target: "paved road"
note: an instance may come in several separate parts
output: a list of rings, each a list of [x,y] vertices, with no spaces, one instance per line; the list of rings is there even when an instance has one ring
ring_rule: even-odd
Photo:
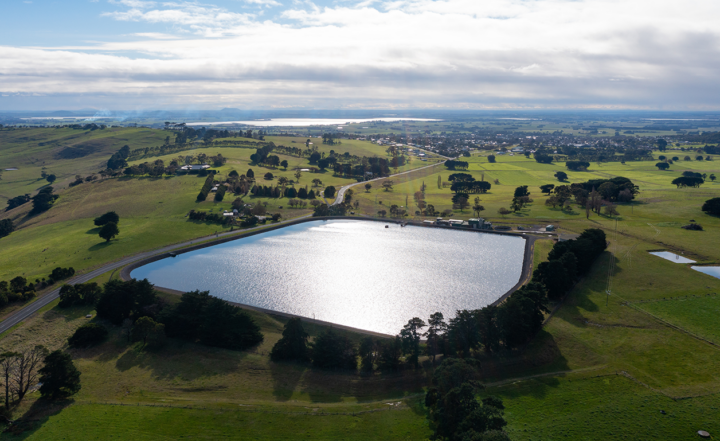
[[[422,167],[410,170],[385,177],[376,178],[371,180],[358,182],[341,187],[337,194],[336,198],[332,205],[336,205],[342,203],[344,198],[345,191],[350,188],[359,185],[363,185],[367,183],[390,179],[390,178],[403,175],[430,168],[442,165],[445,162],[443,161],[437,163]],[[445,157],[442,158],[448,159],[452,159]]]
[[[162,254],[208,240],[230,236],[244,234],[251,231],[263,228],[266,226],[256,227],[229,232],[220,233],[216,235],[207,236],[149,251],[134,255],[105,265],[88,273],[78,276],[65,283],[72,285],[81,283],[85,283],[105,273],[125,266],[134,262],[154,256]],[[25,320],[58,298],[60,287],[40,297],[40,298],[8,316],[0,322],[0,333],[4,332]],[[357,183],[342,187],[338,193],[338,197],[334,203],[336,204],[341,201],[346,189],[362,183]],[[442,162],[389,176],[392,177],[435,166],[442,164]],[[287,220],[272,225],[282,224],[296,221],[299,219],[310,217],[312,215],[307,215]],[[377,178],[379,179],[388,179],[389,178]]]

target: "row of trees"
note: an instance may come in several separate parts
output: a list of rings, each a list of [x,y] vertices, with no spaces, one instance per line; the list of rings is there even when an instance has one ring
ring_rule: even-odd
[[[202,188],[197,197],[197,201],[205,201],[212,188],[214,185],[214,175],[212,172],[206,179]]]
[[[180,302],[173,306],[167,305],[157,297],[152,285],[145,279],[140,281],[133,279],[128,281],[112,280],[106,283],[102,289],[94,283],[62,287],[60,294],[60,306],[94,305],[99,317],[127,330],[128,338],[136,340],[162,342],[166,336],[199,342],[206,345],[234,349],[245,349],[260,343],[263,339],[260,329],[251,317],[241,309],[234,307],[222,300],[209,295],[208,291],[202,292],[196,291],[183,294]],[[98,338],[102,330],[83,330],[86,335],[78,339],[82,342],[98,342],[102,340]]]
[[[467,170],[469,166],[469,163],[465,161],[450,160],[446,160],[444,164],[448,170]]]

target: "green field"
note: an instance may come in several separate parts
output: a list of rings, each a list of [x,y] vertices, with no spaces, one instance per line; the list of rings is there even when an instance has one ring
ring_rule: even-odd
[[[599,227],[606,232],[610,245],[588,275],[575,286],[537,337],[524,348],[492,355],[478,354],[483,382],[489,385],[482,395],[499,395],[504,401],[512,440],[604,439],[695,439],[700,428],[719,435],[720,350],[695,335],[718,342],[719,280],[647,253],[659,249],[681,252],[700,263],[720,263],[720,220],[699,210],[705,199],[720,196],[720,184],[707,182],[700,188],[677,189],[670,182],[684,170],[720,174],[720,161],[677,161],[668,172],[657,171],[653,161],[592,164],[588,172],[568,172],[571,183],[615,176],[630,177],[641,189],[635,202],[618,205],[619,217],[590,215],[575,205],[571,212],[547,207],[538,186],[548,183],[560,184],[552,175],[565,168],[564,164],[540,164],[523,156],[499,156],[493,165],[483,153],[469,158],[471,175],[494,183],[490,192],[479,196],[484,216],[495,224],[544,226],[552,222],[564,236]],[[81,432],[88,439],[202,438],[283,439],[427,439],[431,434],[421,398],[434,368],[425,356],[420,369],[391,374],[315,370],[305,365],[270,362],[268,353],[280,335],[285,318],[252,312],[266,337],[264,343],[248,352],[236,352],[173,340],[156,352],[126,343],[116,327],[108,341],[94,349],[70,350],[81,373],[83,388],[70,403],[47,407],[33,392],[14,413],[28,423],[28,430],[13,439],[71,439]],[[56,266],[72,266],[81,271],[138,252],[215,233],[217,225],[190,222],[184,217],[190,209],[221,211],[229,208],[233,196],[220,203],[194,201],[204,179],[190,175],[165,178],[112,178],[62,190],[54,207],[41,215],[26,218],[27,206],[0,215],[17,220],[21,228],[0,241],[6,259],[0,267],[0,281],[21,274],[29,278],[44,277]],[[438,188],[437,180],[446,181],[451,173],[440,166],[397,177],[392,191],[383,191],[378,181],[369,192],[357,186],[355,196],[362,213],[373,216],[393,204],[408,205],[414,214],[413,194],[426,184],[426,200],[439,211],[451,208],[450,188]],[[52,306],[1,337],[3,351],[35,344],[67,349],[66,339],[94,313],[89,307],[60,310]],[[219,174],[247,171],[253,149],[209,146],[160,157],[141,158],[133,162],[172,159],[180,155],[203,153],[229,157]],[[111,209],[121,214],[120,237],[106,245],[98,236],[91,219]],[[33,183],[4,173],[0,193],[11,195],[39,188],[40,165],[19,165],[32,169]],[[343,140],[340,146],[319,146],[321,151],[384,156],[384,148],[367,142]],[[514,188],[528,184],[534,202],[519,212],[501,218],[496,210],[510,205]],[[294,166],[308,167],[306,159],[282,155],[290,164],[287,170],[252,166],[260,183],[265,172],[294,179]],[[289,209],[284,199],[247,198],[248,202],[268,202],[268,212],[281,212],[284,218],[298,217],[310,211]],[[302,174],[301,186],[318,177],[326,185],[338,186],[353,182],[328,173]],[[95,159],[79,158],[76,166],[91,171],[116,148],[114,142]],[[534,268],[546,257],[554,242],[546,239],[535,242]],[[140,129],[122,129],[141,137],[152,147],[164,132],[148,136]],[[277,144],[304,143],[304,138],[267,137]],[[704,226],[704,232],[681,229],[691,219]],[[453,211],[452,218],[473,218],[472,210]],[[19,140],[0,146],[0,159],[15,146]],[[76,172],[59,159],[69,180]],[[316,336],[323,328],[308,325],[310,336]],[[429,164],[412,160],[410,168]],[[169,303],[178,297],[162,294]],[[110,274],[95,279],[103,283]]]
[[[720,314],[720,299],[715,295],[710,296],[692,297],[671,300],[637,304],[636,306],[657,316],[673,324],[681,327],[691,332],[716,343],[720,344],[720,321],[717,319]]]

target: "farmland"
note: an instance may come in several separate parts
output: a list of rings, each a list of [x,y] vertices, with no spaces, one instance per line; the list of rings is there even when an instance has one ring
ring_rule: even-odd
[[[542,164],[521,155],[502,155],[492,164],[485,153],[473,153],[466,173],[492,183],[489,193],[477,194],[484,209],[479,215],[499,226],[556,225],[561,236],[572,237],[588,228],[602,228],[608,236],[609,248],[595,263],[590,273],[577,283],[540,332],[526,347],[491,356],[479,355],[485,395],[501,396],[506,407],[507,431],[514,440],[551,439],[694,439],[696,430],[720,431],[717,400],[720,392],[718,347],[706,341],[718,342],[717,311],[720,280],[679,264],[650,255],[648,251],[671,250],[704,264],[720,263],[720,220],[699,210],[704,200],[720,196],[720,184],[708,180],[699,188],[678,188],[670,182],[684,171],[720,174],[720,161],[676,161],[667,172],[656,169],[654,161],[592,163],[588,171],[570,172],[563,163]],[[91,349],[70,350],[82,374],[82,389],[72,402],[45,408],[35,392],[17,409],[15,417],[26,416],[30,428],[16,439],[63,439],[82,429],[89,439],[104,437],[103,428],[113,427],[115,438],[200,437],[211,438],[241,436],[251,439],[428,439],[431,433],[422,399],[434,367],[425,356],[420,369],[368,375],[356,372],[316,370],[302,364],[270,362],[268,353],[280,336],[285,318],[253,312],[266,340],[249,352],[238,352],[174,340],[154,352],[127,342],[116,327],[106,343]],[[52,209],[38,216],[27,216],[30,207],[20,207],[0,215],[18,221],[19,229],[0,241],[6,259],[0,268],[0,281],[19,274],[32,279],[47,275],[53,267],[72,266],[81,272],[127,255],[215,233],[219,225],[188,221],[185,216],[191,208],[219,212],[229,209],[233,196],[219,202],[194,200],[205,179],[192,175],[165,177],[126,177],[102,179],[62,190]],[[362,214],[374,217],[392,205],[407,207],[411,218],[420,219],[412,196],[425,185],[425,200],[439,211],[452,210],[451,218],[475,218],[472,209],[453,209],[450,188],[442,185],[452,172],[440,166],[393,178],[393,189],[355,187],[354,197]],[[571,183],[623,175],[641,188],[635,201],[617,204],[618,215],[588,214],[576,204],[564,210],[546,205],[539,185],[560,183],[553,175],[565,170]],[[9,350],[33,344],[67,349],[66,338],[94,314],[92,306],[59,310],[53,305],[3,336],[2,349]],[[218,176],[253,168],[260,181],[265,172],[295,180],[294,168],[308,166],[307,159],[282,154],[290,166],[271,169],[250,164],[253,149],[209,146],[190,151],[228,157]],[[98,170],[97,166],[124,142],[111,142],[99,154],[51,165],[61,180]],[[0,184],[1,193],[10,197],[47,185],[37,179],[42,166],[11,159],[31,171],[32,179],[6,171]],[[120,237],[108,244],[99,238],[91,219],[109,210],[120,213]],[[340,146],[319,146],[320,151],[349,152],[359,156],[386,155],[383,146],[345,139]],[[509,207],[516,186],[528,185],[533,202],[514,213],[500,215],[497,210]],[[287,208],[286,199],[246,197],[248,201],[267,201],[269,210],[291,219],[311,211]],[[324,185],[339,186],[354,182],[331,173],[305,173],[299,178],[302,186],[319,176]],[[122,129],[123,137],[137,136],[137,145],[160,145],[165,137],[138,129]],[[536,241],[534,267],[548,255],[553,243],[549,240]],[[304,138],[267,137],[278,145],[304,144]],[[168,162],[182,153],[135,159],[131,164],[159,159]],[[704,227],[704,232],[681,229],[692,220]],[[314,324],[307,329],[312,339],[324,329]],[[404,170],[428,164],[414,160]],[[178,300],[170,294],[162,294],[169,304]],[[4,143],[0,155],[13,150]],[[44,149],[33,153],[42,161]]]

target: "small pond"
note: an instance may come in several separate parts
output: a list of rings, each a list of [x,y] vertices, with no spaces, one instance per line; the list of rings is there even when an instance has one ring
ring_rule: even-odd
[[[426,321],[430,314],[441,311],[448,320],[460,309],[476,309],[492,303],[513,287],[521,276],[525,243],[525,238],[474,232],[398,225],[372,221],[334,220],[307,222],[156,261],[132,271],[132,277],[139,279],[147,278],[155,285],[182,291],[207,290],[213,295],[230,301],[383,333],[396,334],[410,318],[419,317]]]
[[[676,263],[695,263],[696,261],[689,259],[671,252],[664,251],[662,252],[650,252],[650,254],[660,257],[667,260],[672,261]]]
[[[720,266],[691,266],[692,269],[720,279]]]

